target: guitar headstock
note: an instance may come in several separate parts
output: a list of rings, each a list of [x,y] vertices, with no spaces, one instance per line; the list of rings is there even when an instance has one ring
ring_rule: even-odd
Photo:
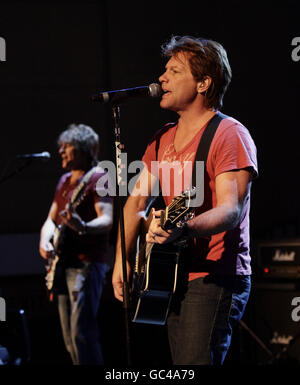
[[[165,230],[173,228],[176,226],[181,228],[184,224],[186,222],[194,217],[194,207],[191,207],[191,200],[196,192],[195,186],[191,188],[187,189],[178,196],[174,198],[170,204],[166,208],[162,213],[161,218],[161,227]]]

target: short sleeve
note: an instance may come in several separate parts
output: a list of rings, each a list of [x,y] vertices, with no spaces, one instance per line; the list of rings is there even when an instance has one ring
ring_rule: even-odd
[[[244,126],[237,122],[233,122],[228,119],[221,122],[213,140],[209,155],[210,161],[208,165],[215,176],[225,172],[243,169],[249,169],[254,180],[258,175],[257,156],[257,152],[255,144],[248,130]]]

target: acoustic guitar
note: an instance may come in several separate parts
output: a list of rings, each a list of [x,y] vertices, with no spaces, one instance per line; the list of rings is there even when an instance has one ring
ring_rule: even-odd
[[[186,239],[184,238],[177,240],[173,243],[162,244],[164,245],[148,243],[145,240],[146,228],[150,221],[143,218],[141,226],[143,230],[139,240],[139,249],[136,255],[132,283],[132,290],[134,307],[135,309],[132,321],[136,323],[140,323],[164,325],[166,321],[172,296],[176,288],[177,275],[180,252],[186,245]],[[175,227],[183,227],[186,222],[194,217],[194,209],[191,205],[191,200],[195,193],[195,188],[185,190],[181,195],[174,198],[170,204],[162,211],[161,218],[161,227],[165,230],[171,229]]]

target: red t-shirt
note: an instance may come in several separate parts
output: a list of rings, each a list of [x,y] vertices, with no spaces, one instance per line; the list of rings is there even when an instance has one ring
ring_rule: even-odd
[[[247,275],[251,274],[250,258],[249,233],[250,191],[247,196],[240,222],[234,229],[204,238],[190,238],[188,247],[183,252],[183,260],[189,273],[189,280],[206,275],[210,272],[222,274],[230,274]],[[207,177],[204,182],[204,203],[196,209],[196,216],[216,206],[216,198],[215,179],[217,175],[225,172],[248,168],[252,175],[252,179],[257,176],[257,167],[256,148],[248,130],[239,122],[231,117],[227,117],[221,121],[210,146],[206,165]],[[181,151],[177,152],[174,147],[174,141],[177,125],[170,125],[169,129],[164,130],[162,135],[158,132],[147,148],[143,160],[151,173],[157,174],[157,169],[152,162],[159,161],[160,168],[169,167],[172,163],[176,165],[171,173],[159,173],[161,187],[166,206],[170,203],[173,197],[177,195],[190,186],[192,167],[201,137],[207,125],[201,128],[190,142]],[[160,140],[158,152],[158,158],[156,158],[156,140],[160,135]]]
[[[93,261],[102,262],[107,261],[108,257],[109,241],[109,231],[99,234],[75,235],[76,239],[76,258],[85,261]],[[97,202],[112,202],[112,198],[109,196],[100,197],[97,192],[99,189],[99,184],[97,187],[97,181],[102,177],[106,178],[107,176],[105,171],[99,168],[99,172],[95,172],[86,186],[84,192],[84,196],[79,205],[77,206],[76,211],[81,218],[87,223],[98,216],[93,205]],[[57,204],[58,208],[58,213],[55,219],[56,226],[58,226],[62,221],[59,213],[65,209],[67,202],[68,204],[75,189],[79,184],[83,177],[79,178],[76,183],[71,185],[70,183],[71,171],[62,175],[57,185],[54,200]]]

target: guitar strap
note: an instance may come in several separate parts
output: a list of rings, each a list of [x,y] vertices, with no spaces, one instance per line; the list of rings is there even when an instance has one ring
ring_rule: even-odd
[[[205,164],[205,170],[206,168],[206,164],[207,158],[211,144],[217,129],[219,125],[222,120],[228,117],[228,116],[218,111],[212,118],[207,125],[200,140],[194,162],[192,174],[192,186],[196,186],[196,166],[195,168],[196,161],[203,161]],[[155,201],[155,206],[159,205],[159,208],[163,208],[162,196],[161,187],[159,181],[159,187],[160,195]],[[166,130],[162,129],[161,134],[157,139],[155,149],[156,147],[156,160],[158,160],[158,152],[160,141],[161,136]],[[170,126],[167,127],[169,130]]]
[[[227,118],[227,115],[223,114],[222,113],[218,111],[209,122],[200,140],[195,158],[194,165],[193,164],[192,182],[192,186],[196,186],[196,166],[195,168],[196,161],[202,161],[205,163],[205,167],[206,167],[206,163],[210,147],[211,144],[217,129],[220,123],[223,119]]]
[[[70,199],[70,203],[72,204],[76,201],[78,194],[82,189],[83,185],[87,185],[94,173],[95,173],[98,166],[98,162],[97,165],[90,169],[84,176],[82,180],[79,184],[74,190]]]

